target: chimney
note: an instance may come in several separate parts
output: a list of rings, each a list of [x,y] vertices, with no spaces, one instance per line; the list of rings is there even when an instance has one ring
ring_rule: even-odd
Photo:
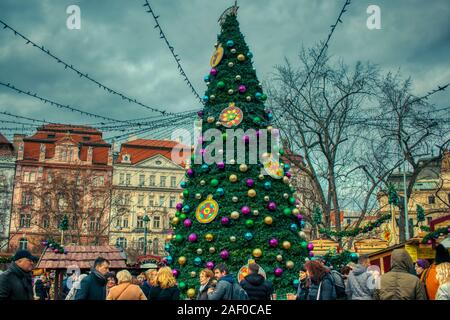
[[[23,138],[27,136],[24,134],[14,134],[13,137],[14,154],[17,158],[19,147],[21,142],[23,142]]]

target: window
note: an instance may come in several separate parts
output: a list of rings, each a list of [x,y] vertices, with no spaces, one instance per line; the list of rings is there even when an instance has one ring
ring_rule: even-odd
[[[351,218],[347,218],[347,225],[350,225],[351,223]]]
[[[120,173],[119,178],[119,184],[121,185],[125,184],[125,175],[124,173]]]
[[[116,246],[122,248],[122,249],[126,249],[127,247],[127,239],[123,237],[119,237],[121,238],[117,238],[116,242]]]
[[[99,181],[99,186],[104,186],[105,182],[105,178],[102,174],[102,176],[99,176],[99,180],[98,183]]]
[[[151,196],[150,194],[149,199],[148,205],[151,207],[155,206],[154,205],[154,198],[152,194]]]
[[[126,193],[124,198],[125,200],[125,205],[130,205],[131,203],[131,197],[129,193]]]
[[[159,251],[159,240],[158,238],[154,238],[152,244],[152,250],[154,255],[158,255]]]
[[[27,183],[31,183],[35,182],[36,178],[36,173],[31,171],[25,171],[24,174],[23,181]]]
[[[76,230],[80,229],[78,227],[78,218],[75,216],[73,216],[72,219],[71,229]]]
[[[431,220],[432,222],[432,217],[428,216],[427,218],[426,216],[427,222],[427,224],[430,225]]]
[[[160,187],[165,187],[166,185],[166,176],[161,176],[160,179]]]
[[[52,183],[53,179],[53,177],[52,173],[48,172],[50,173],[47,173],[47,181],[48,183]]]
[[[156,165],[161,165],[162,163],[162,162],[158,160],[156,161],[155,162]]]
[[[59,194],[58,197],[58,209],[61,211],[66,209],[68,205],[64,194]]]
[[[138,195],[138,206],[142,207],[143,205],[144,207],[144,195],[140,194],[142,195]]]
[[[450,194],[448,194],[448,203],[450,203]]]
[[[144,250],[144,247],[145,241],[144,237],[142,237],[138,239],[138,250]]]
[[[50,217],[48,215],[44,215],[42,218],[42,226],[45,230],[46,229],[50,227]]]
[[[176,185],[176,177],[173,177],[172,175],[171,180],[171,184],[170,182],[172,188],[173,186],[175,189]]]
[[[172,208],[176,207],[175,206],[176,198],[175,196],[171,196],[170,199],[169,207]]]
[[[89,231],[99,231],[100,229],[100,218],[95,217],[91,217],[89,220]]]
[[[30,228],[31,224],[31,214],[21,214],[20,217],[20,227],[23,228]]]
[[[432,196],[428,196],[428,204],[435,204],[435,196],[431,195]]]
[[[138,229],[144,228],[144,221],[142,216],[138,216],[140,217],[137,217],[137,228],[140,228]]]
[[[153,228],[155,229],[159,229],[160,227],[160,218],[159,216],[155,216],[153,219]]]
[[[159,199],[159,206],[162,207],[163,206],[165,201],[165,197],[164,196],[160,196]]]
[[[43,207],[46,208],[51,208],[51,196],[50,194],[46,194],[44,197],[43,202]]]
[[[22,250],[27,250],[28,246],[28,240],[25,238],[21,238],[19,242],[19,248]]]
[[[139,186],[144,186],[145,184],[145,175],[140,175],[139,178]]]
[[[90,137],[88,136],[83,136],[83,141],[90,141]]]
[[[149,185],[151,186],[155,186],[155,182],[156,178],[155,180],[155,175],[150,175],[149,178]]]
[[[123,228],[128,228],[129,224],[128,223],[129,218],[127,216],[123,218]]]
[[[32,206],[33,204],[33,194],[29,192],[22,192],[22,206]]]
[[[126,174],[126,185],[130,185],[131,183],[131,174]]]

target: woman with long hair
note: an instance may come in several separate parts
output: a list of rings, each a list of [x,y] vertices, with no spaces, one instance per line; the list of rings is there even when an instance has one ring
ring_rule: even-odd
[[[149,294],[149,300],[180,300],[180,294],[175,277],[173,275],[171,267],[162,267],[158,272],[156,276],[156,286],[151,288]]]
[[[450,300],[450,263],[446,262],[445,262],[436,266],[436,278],[439,283],[439,287],[436,294],[436,300]]]
[[[145,277],[146,279],[141,287],[142,290],[147,297],[148,299],[150,291],[151,288],[156,286],[156,282],[157,270],[153,269],[150,269],[145,272]]]
[[[305,267],[307,276],[310,282],[309,288],[306,297],[307,300],[336,300],[336,292],[333,279],[328,270],[323,264],[318,261],[314,260],[315,261],[307,261],[304,266]],[[300,295],[301,293],[297,294]]]

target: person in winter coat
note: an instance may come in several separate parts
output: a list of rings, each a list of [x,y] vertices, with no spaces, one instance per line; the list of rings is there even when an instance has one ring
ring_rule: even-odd
[[[370,285],[371,283],[370,278],[372,277],[371,273],[366,270],[370,265],[370,261],[367,255],[361,255],[358,260],[358,263],[353,270],[348,276],[348,280],[346,284],[346,292],[348,300],[372,300],[374,292],[375,287]]]
[[[142,292],[143,291],[147,298],[149,297],[149,293],[151,288],[156,286],[156,282],[157,270],[153,269],[152,269],[145,271],[145,275],[146,279],[141,287]]]
[[[304,296],[308,300],[336,300],[336,292],[335,288],[334,281],[327,268],[323,264],[316,260],[313,261],[307,261],[304,266],[305,266],[307,276],[310,282],[307,294],[303,294],[302,290],[300,289],[296,296]]]
[[[379,288],[375,290],[374,296],[376,300],[426,300],[426,294],[423,286],[417,276],[411,274],[410,271],[413,267],[413,263],[412,259],[405,249],[397,249],[392,252],[391,261],[391,270],[380,277],[380,283]]]
[[[138,285],[131,283],[133,277],[128,270],[123,270],[119,272],[118,271],[117,276],[118,284],[110,288],[109,293],[106,300],[147,300],[146,296]]]
[[[426,293],[429,300],[435,300],[436,293],[439,287],[439,283],[436,277],[436,268],[440,263],[450,262],[450,255],[447,249],[441,244],[436,246],[435,260],[433,264],[426,270],[422,273],[421,280],[425,285]]]
[[[149,292],[148,300],[180,300],[180,292],[178,288],[176,280],[174,276],[170,267],[162,267],[158,272],[156,278],[156,286],[152,287]]]
[[[209,288],[207,292],[208,300],[232,300],[233,290],[233,286],[236,281],[233,276],[234,275],[229,274],[228,267],[224,264],[220,264],[214,269],[214,273],[217,280],[217,284],[215,288]]]
[[[436,294],[436,300],[450,300],[450,263],[446,262],[445,262],[436,266],[436,277],[439,283],[439,287]]]
[[[75,274],[70,277],[71,279],[71,287],[65,298],[65,300],[75,300],[75,297],[77,292],[81,287],[81,281],[89,275],[85,274],[82,274],[78,276]]]
[[[266,280],[259,272],[260,266],[255,263],[251,263],[248,268],[250,272],[240,283],[241,286],[247,293],[249,300],[270,300],[273,293],[273,286],[271,282]]]
[[[211,287],[212,289],[212,282],[214,279],[214,274],[211,270],[206,268],[207,269],[203,269],[200,273],[200,286],[199,291],[197,296],[197,300],[208,300],[208,296],[207,292]]]
[[[430,264],[427,260],[423,259],[418,259],[415,265],[415,270],[418,277],[421,278],[422,274],[430,267]]]
[[[109,271],[109,261],[101,257],[100,257],[95,260],[93,268],[88,276],[81,281],[80,288],[76,293],[75,300],[106,300],[106,285],[107,281],[106,276]]]
[[[34,292],[35,300],[49,300],[49,294],[48,281],[44,274],[37,279],[36,280],[34,286]]]
[[[12,259],[13,261],[8,270],[4,272],[0,275],[0,300],[33,300],[32,271],[34,269],[34,265],[39,259],[26,250],[18,250]]]

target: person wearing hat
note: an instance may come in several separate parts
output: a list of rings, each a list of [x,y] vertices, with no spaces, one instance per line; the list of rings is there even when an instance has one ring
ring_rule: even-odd
[[[33,300],[32,271],[34,269],[34,265],[39,259],[26,250],[18,250],[12,259],[13,261],[8,270],[0,275],[0,300]]]
[[[450,262],[450,255],[448,250],[442,244],[438,244],[435,249],[435,257],[434,261],[427,270],[424,271],[421,276],[421,282],[424,283],[427,296],[429,300],[435,300],[436,293],[439,287],[439,283],[436,277],[436,268],[440,263]]]

